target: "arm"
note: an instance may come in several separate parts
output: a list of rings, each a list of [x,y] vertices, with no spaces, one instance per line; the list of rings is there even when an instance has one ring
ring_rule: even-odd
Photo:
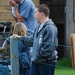
[[[24,22],[25,18],[24,19],[21,15],[20,17],[20,14],[17,7],[16,7],[15,11],[17,19],[19,20],[17,21]]]
[[[13,17],[17,23],[17,18],[13,16]]]
[[[25,46],[32,47],[33,45],[33,35],[29,36],[19,36],[15,34],[12,35],[14,36],[12,37],[17,38],[21,41],[22,41]]]
[[[30,47],[34,46],[33,45],[33,35],[29,36],[21,36],[19,40],[21,40],[25,46]]]
[[[16,9],[14,9],[16,16],[17,20],[21,22],[22,22],[26,19],[24,18],[21,16],[20,16],[19,10],[18,12],[18,7],[16,2],[12,0],[9,0],[10,7],[11,6],[12,6]]]

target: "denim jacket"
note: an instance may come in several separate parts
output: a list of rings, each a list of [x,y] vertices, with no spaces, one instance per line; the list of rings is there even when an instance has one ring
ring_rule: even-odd
[[[19,56],[20,69],[26,69],[30,68],[30,63],[29,50],[27,46],[26,48],[20,40],[18,43]]]
[[[26,37],[24,36],[20,37],[20,40],[23,40],[25,43],[26,45],[28,39],[28,43],[29,42],[33,40],[33,50],[31,52],[31,60],[34,61],[39,62],[43,62],[52,61],[50,62],[57,60],[57,56],[58,58],[56,49],[58,45],[58,40],[57,36],[58,32],[57,28],[51,19],[47,21],[39,31],[39,26],[36,28],[34,34],[31,36]]]

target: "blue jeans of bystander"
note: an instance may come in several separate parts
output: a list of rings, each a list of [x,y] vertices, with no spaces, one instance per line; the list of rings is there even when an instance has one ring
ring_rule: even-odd
[[[32,65],[30,69],[29,75],[54,75],[55,68],[56,64],[56,62],[51,62],[47,64],[46,63],[42,64],[37,63],[39,64],[37,64],[32,62]]]

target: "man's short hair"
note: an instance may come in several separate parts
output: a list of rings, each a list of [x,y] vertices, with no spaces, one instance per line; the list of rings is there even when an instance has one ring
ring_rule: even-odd
[[[50,11],[49,7],[45,4],[39,4],[41,5],[37,6],[39,12],[42,12],[46,15],[44,16],[49,16],[50,15]]]

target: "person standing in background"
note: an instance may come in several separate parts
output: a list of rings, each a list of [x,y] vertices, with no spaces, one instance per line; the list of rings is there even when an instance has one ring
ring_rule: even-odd
[[[23,22],[26,26],[28,34],[28,36],[32,35],[33,34],[36,27],[37,27],[38,23],[34,16],[35,10],[35,6],[33,2],[31,1],[33,0],[9,0],[9,3],[12,8],[12,13],[16,21]],[[30,47],[28,47],[29,52],[32,48]]]
[[[34,30],[36,27],[38,23],[36,19],[34,18],[35,6],[33,2],[31,1],[33,0],[9,0],[9,3],[12,8],[12,13],[16,21],[22,22],[26,25],[28,33],[28,35],[29,35],[33,34]]]

